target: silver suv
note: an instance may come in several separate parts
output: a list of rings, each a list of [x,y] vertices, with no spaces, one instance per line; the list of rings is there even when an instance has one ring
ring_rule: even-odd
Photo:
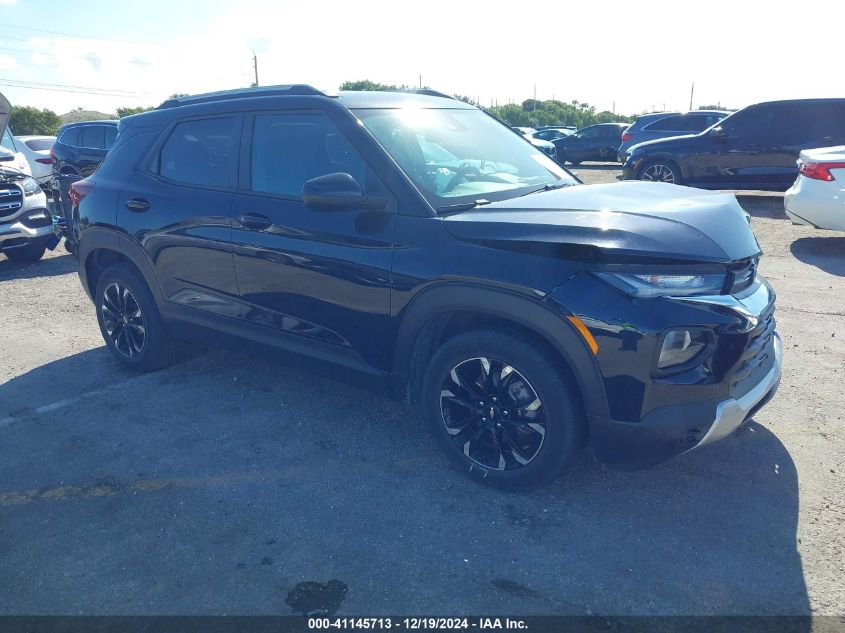
[[[57,239],[54,233],[52,215],[48,209],[46,196],[36,181],[29,176],[9,166],[15,155],[4,148],[0,148],[0,251],[13,261],[33,261],[41,258],[46,248],[54,248]],[[7,99],[0,93],[0,135],[4,134],[8,121],[11,108]]]

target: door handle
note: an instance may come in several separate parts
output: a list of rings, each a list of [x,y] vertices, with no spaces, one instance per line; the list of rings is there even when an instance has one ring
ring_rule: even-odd
[[[150,207],[150,203],[146,200],[142,198],[133,198],[128,200],[125,205],[128,210],[135,212],[142,212],[148,210]]]
[[[272,221],[267,217],[261,214],[249,212],[250,213],[244,213],[237,217],[240,224],[249,229],[262,230],[269,228],[272,224]]]

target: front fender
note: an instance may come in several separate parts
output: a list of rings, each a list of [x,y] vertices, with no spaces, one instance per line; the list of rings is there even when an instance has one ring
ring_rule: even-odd
[[[445,283],[421,291],[404,310],[397,333],[393,365],[395,380],[402,381],[408,378],[415,343],[426,324],[436,317],[452,312],[472,312],[509,321],[526,328],[543,338],[559,353],[572,372],[578,385],[587,415],[607,418],[608,407],[600,372],[593,356],[583,339],[566,319],[566,313],[556,308],[556,304],[547,304],[539,297],[535,299],[509,290],[488,288],[467,283]]]

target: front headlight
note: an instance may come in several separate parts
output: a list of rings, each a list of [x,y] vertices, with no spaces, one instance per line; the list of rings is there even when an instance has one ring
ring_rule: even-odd
[[[633,272],[629,273],[601,271],[596,274],[602,279],[613,286],[632,296],[645,298],[654,297],[668,297],[700,295],[716,295],[721,293],[726,283],[726,272],[704,272]]]
[[[19,183],[21,186],[25,195],[28,196],[32,195],[40,191],[40,187],[37,181],[31,177],[26,177]]]

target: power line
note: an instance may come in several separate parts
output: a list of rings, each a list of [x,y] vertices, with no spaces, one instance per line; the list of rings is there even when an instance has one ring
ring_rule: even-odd
[[[113,96],[131,98],[160,97],[163,93],[136,92],[107,88],[98,88],[82,86],[34,82],[4,78],[0,78],[0,83],[6,84],[12,87],[45,90],[51,90],[63,92],[76,92],[93,95]]]
[[[127,43],[142,45],[151,45],[156,46],[161,45],[161,42],[156,42],[104,37],[100,36],[85,35],[30,27],[5,23],[0,23],[0,27],[13,28],[28,31],[73,37],[83,39],[90,39],[104,41]]]
[[[0,46],[0,50],[21,54],[42,55],[52,57],[57,60],[61,57],[69,59],[77,59],[85,61],[96,61],[91,56],[69,55],[57,55],[57,54],[44,51],[20,49],[17,49],[9,47]],[[149,66],[153,65],[152,63],[139,60],[126,60],[126,63]]]
[[[29,90],[38,90],[56,92],[79,94],[100,96],[107,97],[118,97],[126,99],[149,99],[147,97],[119,94],[100,92],[88,92],[79,90],[29,86],[23,86],[12,84],[7,84],[8,87],[17,88],[25,88]]]

